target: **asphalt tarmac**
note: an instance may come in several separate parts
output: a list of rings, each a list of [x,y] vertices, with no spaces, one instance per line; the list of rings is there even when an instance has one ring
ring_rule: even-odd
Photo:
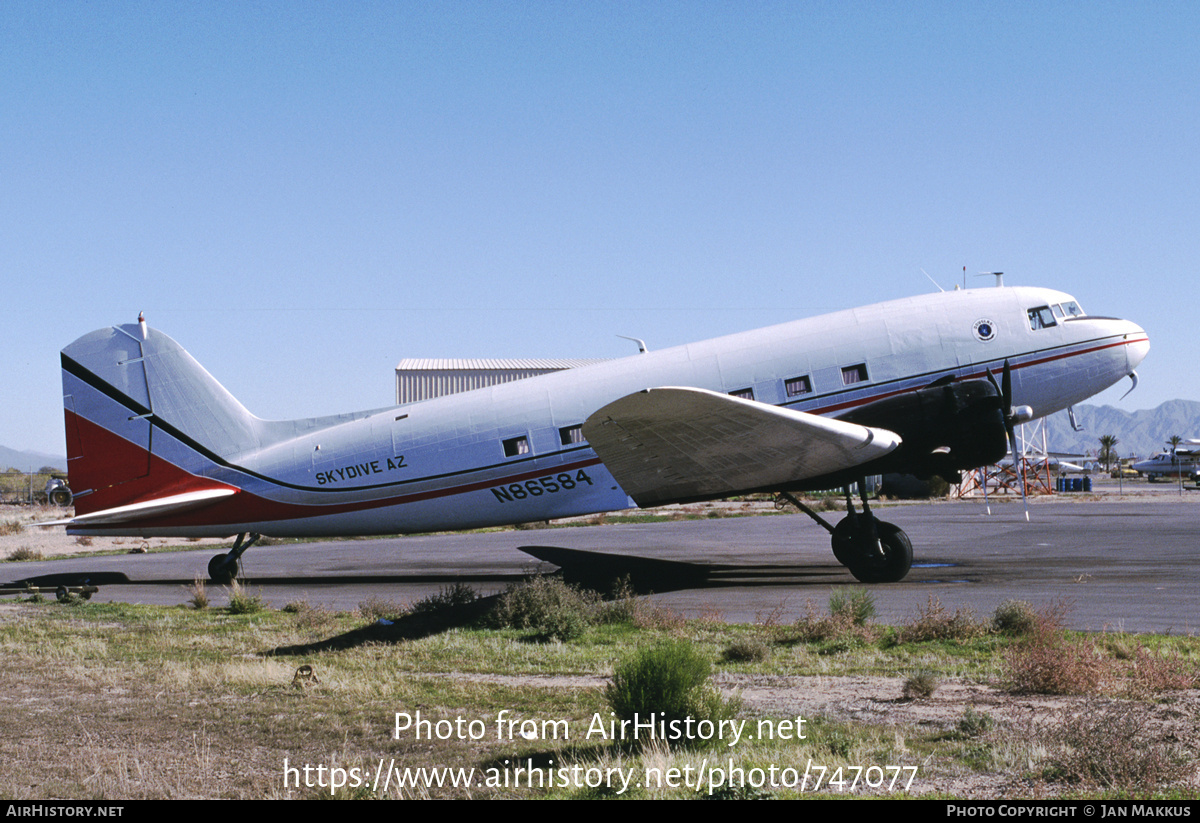
[[[563,555],[545,548],[679,562],[684,565],[648,569],[619,560],[601,570],[603,576],[629,569],[648,578],[654,601],[692,617],[707,616],[733,622],[791,622],[804,613],[808,602],[823,611],[833,590],[860,585],[832,558],[828,535],[802,514],[469,534],[457,534],[251,547],[243,558],[243,580],[274,607],[297,601],[345,610],[372,599],[406,604],[460,581],[488,595],[530,573],[555,568],[520,550],[524,546],[561,560]],[[989,516],[981,500],[876,507],[876,515],[906,530],[914,546],[914,568],[903,582],[870,586],[882,621],[896,623],[912,616],[934,596],[948,609],[967,608],[984,618],[1006,599],[1065,609],[1067,626],[1080,629],[1192,633],[1200,629],[1200,531],[1197,527],[1200,493],[1113,501],[1036,501],[1026,522],[1019,503],[993,503]],[[208,550],[0,564],[0,580],[50,585],[87,579],[101,588],[94,600],[165,604],[187,603],[189,587],[215,552]],[[208,585],[213,604],[224,603],[223,589]],[[568,554],[568,573],[581,556]]]

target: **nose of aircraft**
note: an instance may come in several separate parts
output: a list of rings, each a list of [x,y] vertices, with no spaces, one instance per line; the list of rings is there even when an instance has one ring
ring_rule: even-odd
[[[1119,321],[1123,327],[1121,332],[1127,342],[1124,348],[1126,355],[1128,370],[1132,372],[1142,362],[1149,350],[1150,346],[1147,334],[1140,326],[1130,321],[1124,320]]]

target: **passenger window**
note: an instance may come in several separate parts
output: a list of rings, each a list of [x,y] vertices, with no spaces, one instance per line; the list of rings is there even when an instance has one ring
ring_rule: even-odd
[[[530,450],[528,438],[525,435],[508,439],[502,441],[504,453],[505,457],[510,457],[528,454]]]
[[[1031,330],[1037,330],[1052,327],[1057,325],[1054,315],[1048,305],[1027,310]]]
[[[728,393],[732,396],[748,400],[754,400],[753,388],[745,388],[730,392]]]
[[[568,445],[581,444],[585,442],[582,432],[582,424],[572,426],[559,428],[561,445],[568,446]]]
[[[813,392],[809,376],[805,375],[785,380],[785,389],[788,396],[792,397]]]
[[[861,382],[865,382],[868,378],[865,364],[856,364],[858,365],[842,368],[843,385],[851,385]]]

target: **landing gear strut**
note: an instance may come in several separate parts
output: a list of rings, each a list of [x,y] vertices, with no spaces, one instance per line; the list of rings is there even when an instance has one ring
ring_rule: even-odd
[[[845,566],[857,580],[866,583],[898,582],[906,576],[912,565],[912,545],[906,534],[893,524],[878,520],[871,512],[865,490],[865,483],[859,482],[862,513],[856,512],[849,486],[845,487],[847,516],[834,527],[829,525],[820,515],[785,491],[780,496],[814,519],[831,534],[833,553],[838,562]]]
[[[220,554],[213,557],[208,564],[208,574],[211,581],[217,584],[226,585],[232,582],[237,576],[239,563],[241,555],[260,539],[261,535],[257,534],[250,534],[247,540],[247,533],[240,533],[228,554]]]

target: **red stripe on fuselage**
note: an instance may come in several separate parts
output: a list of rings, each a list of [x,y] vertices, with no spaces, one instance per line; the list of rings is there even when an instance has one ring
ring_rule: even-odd
[[[218,526],[222,525],[284,521],[370,510],[441,498],[531,480],[600,464],[598,456],[568,464],[533,470],[507,476],[382,498],[329,504],[291,503],[272,500],[241,489],[237,495],[197,511],[149,518],[129,525],[138,529]],[[193,475],[154,455],[149,455],[150,471],[148,476],[97,491],[79,500],[87,501],[88,511],[152,499],[199,488],[233,487]],[[145,460],[145,450],[76,415],[81,437],[90,450],[92,442],[103,443],[114,453],[135,451]],[[1078,351],[1053,355],[1011,366],[1015,370],[1140,341],[1140,338],[1101,345]],[[810,412],[824,414],[867,404],[915,390],[910,387],[815,409]],[[984,378],[985,372],[960,376],[963,380]],[[335,493],[352,494],[357,490],[350,488]],[[163,480],[168,480],[169,488],[162,487]],[[93,498],[104,502],[99,505],[93,504]],[[87,513],[77,506],[77,513]]]
[[[864,405],[906,393],[921,387],[911,387],[878,393],[872,396],[825,406],[814,407],[803,410],[808,413],[822,415]],[[1116,347],[1142,342],[1148,338],[1143,336],[1136,339],[1119,341],[1072,352],[1057,354],[1011,366],[1011,372],[1033,366]],[[986,371],[958,376],[957,380],[985,379]]]

